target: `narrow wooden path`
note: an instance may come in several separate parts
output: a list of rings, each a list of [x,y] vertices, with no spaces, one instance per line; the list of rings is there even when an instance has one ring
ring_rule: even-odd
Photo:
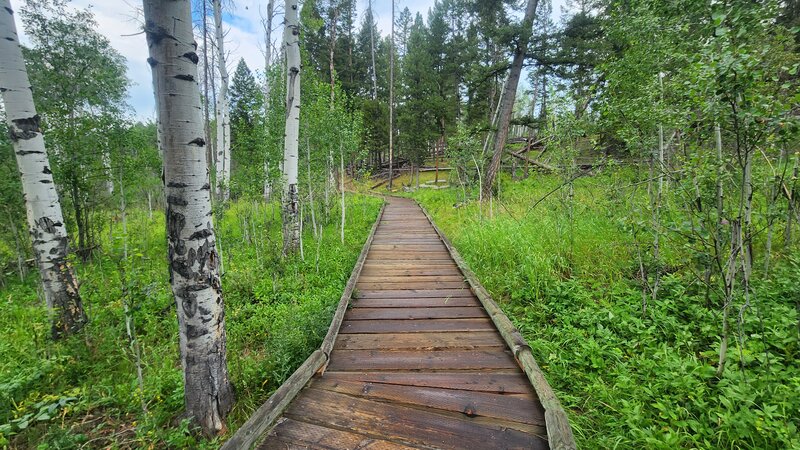
[[[359,273],[357,266],[355,288],[336,336],[326,365],[315,360],[322,370],[311,367],[307,378],[298,378],[302,389],[292,400],[293,393],[269,402],[286,404],[257,448],[262,449],[484,449],[549,448],[544,408],[526,373],[521,367],[489,313],[465,279],[465,275],[421,208],[409,199],[391,198],[384,210]]]

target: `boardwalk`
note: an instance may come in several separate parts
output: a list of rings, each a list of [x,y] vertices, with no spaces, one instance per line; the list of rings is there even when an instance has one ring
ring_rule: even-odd
[[[291,402],[258,447],[263,450],[312,448],[364,449],[438,448],[445,449],[548,448],[544,410],[528,380],[481,303],[469,288],[463,274],[421,209],[411,200],[391,199],[378,226],[358,280],[350,307],[346,312],[326,370],[321,376],[318,372]]]

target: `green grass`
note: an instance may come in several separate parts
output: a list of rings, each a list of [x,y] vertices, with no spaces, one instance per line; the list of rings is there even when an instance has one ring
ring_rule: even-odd
[[[693,261],[687,242],[675,233],[666,232],[663,244],[665,274],[658,300],[650,303],[644,317],[636,249],[630,225],[646,213],[645,196],[629,191],[634,176],[621,171],[576,180],[571,221],[568,199],[558,177],[538,175],[517,183],[502,176],[501,202],[493,201],[491,219],[488,202],[481,207],[475,200],[464,200],[461,190],[419,191],[413,194],[429,211],[480,279],[529,342],[538,361],[567,410],[580,448],[800,448],[800,347],[797,303],[800,299],[800,264],[791,258],[792,249],[777,248],[771,277],[756,275],[754,306],[745,314],[742,330],[743,347],[738,346],[735,320],[727,370],[720,380],[715,375],[722,318],[716,298],[707,305],[704,290],[692,273]],[[671,203],[664,220],[671,226],[683,219]],[[554,193],[532,208],[534,203],[555,189]]]
[[[219,442],[198,440],[188,430],[188,424],[180,418],[183,406],[183,387],[178,350],[177,322],[168,281],[163,214],[155,214],[151,220],[145,211],[129,211],[129,263],[123,266],[120,223],[105,231],[102,251],[90,262],[76,264],[84,303],[91,321],[80,334],[61,342],[49,341],[47,314],[37,297],[35,275],[20,283],[11,283],[1,290],[0,327],[0,447],[21,448],[164,448],[216,448]],[[228,344],[228,365],[237,400],[228,423],[234,432],[322,341],[346,282],[379,209],[381,200],[360,195],[347,197],[346,241],[342,244],[339,237],[339,212],[334,210],[322,230],[319,246],[307,225],[304,235],[304,262],[300,257],[280,258],[280,213],[277,205],[239,201],[230,205],[217,225],[225,271],[223,278]],[[144,393],[140,395],[136,379],[135,359],[125,331],[121,269],[125,267],[128,302],[134,306],[135,331],[143,349]],[[141,411],[142,398],[148,412]]]

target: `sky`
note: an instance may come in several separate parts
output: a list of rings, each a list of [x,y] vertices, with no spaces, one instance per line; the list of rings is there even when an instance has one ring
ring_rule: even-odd
[[[137,0],[73,0],[72,5],[77,8],[91,7],[98,25],[97,31],[108,39],[113,47],[127,59],[127,75],[132,84],[129,90],[128,103],[131,108],[131,116],[137,120],[146,121],[155,119],[154,99],[150,67],[146,62],[148,51],[145,36],[142,31],[141,3]],[[264,39],[260,11],[266,11],[266,0],[229,0],[222,3],[225,7],[223,17],[224,27],[226,31],[225,48],[228,58],[227,65],[231,74],[242,57],[251,69],[260,69],[264,66],[263,47]],[[373,0],[374,15],[381,35],[389,34],[391,25],[391,0]],[[396,0],[396,12],[408,7],[413,16],[419,11],[426,18],[428,9],[433,6],[434,0]],[[277,43],[281,39],[283,17],[279,16],[273,22],[272,40]],[[566,0],[553,0],[554,16],[559,17]],[[359,24],[367,7],[368,0],[358,0]],[[19,19],[17,23],[22,42],[27,42]],[[18,10],[23,0],[11,0],[12,8]],[[275,0],[276,7],[282,9],[282,0]]]

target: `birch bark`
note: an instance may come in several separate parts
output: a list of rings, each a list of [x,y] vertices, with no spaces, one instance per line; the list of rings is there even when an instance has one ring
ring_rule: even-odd
[[[230,173],[230,130],[229,105],[227,96],[229,80],[226,64],[226,59],[224,47],[224,32],[222,23],[221,0],[213,0],[213,9],[215,25],[218,69],[220,74],[220,90],[217,97],[216,114],[216,127],[217,131],[216,140],[217,155],[216,162],[217,190],[218,197],[224,201],[229,198]]]
[[[25,200],[28,225],[35,257],[39,271],[46,304],[52,315],[51,330],[54,338],[79,330],[87,320],[79,293],[77,280],[67,259],[68,249],[68,239],[60,203],[49,162],[33,99],[31,87],[20,47],[13,14],[9,0],[0,0],[0,90],[6,113],[6,120],[22,182],[23,194]]]
[[[284,179],[283,234],[284,241],[283,252],[286,254],[295,252],[299,246],[300,232],[298,186],[298,157],[300,106],[300,64],[298,0],[286,0],[285,7],[284,46],[286,55],[287,69],[285,141],[284,146],[284,161],[283,165]]]
[[[208,166],[205,156],[205,143],[197,74],[198,57],[193,33],[189,0],[164,1],[144,0],[145,29],[149,50],[148,62],[152,70],[158,121],[161,134],[159,141],[164,155],[164,177],[167,206],[166,213],[170,280],[177,307],[181,360],[184,373],[184,387],[186,411],[209,436],[226,431],[224,418],[232,407],[233,393],[227,370],[223,299],[219,273],[219,262],[212,216]]]

